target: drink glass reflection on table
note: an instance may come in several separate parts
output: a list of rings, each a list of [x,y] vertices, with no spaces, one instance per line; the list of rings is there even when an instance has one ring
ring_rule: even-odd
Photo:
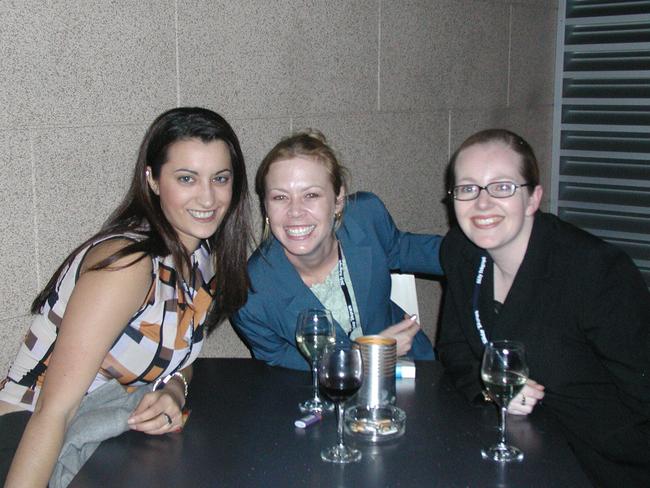
[[[521,390],[526,383],[529,371],[526,362],[524,345],[518,341],[492,341],[486,345],[481,367],[481,377],[488,394],[499,407],[500,417],[500,440],[497,444],[482,450],[482,458],[500,462],[521,461],[525,454],[519,449],[506,443],[506,426],[507,410],[509,403]]]
[[[325,347],[320,363],[318,371],[319,382],[326,395],[336,403],[337,421],[337,444],[322,451],[321,458],[326,461],[336,463],[347,463],[359,461],[361,457],[361,452],[344,444],[343,427],[343,420],[344,408],[342,403],[356,393],[362,385],[363,379],[363,365],[361,353],[357,345],[339,341]]]
[[[318,384],[318,363],[321,356],[326,345],[334,343],[336,338],[336,332],[333,319],[330,311],[323,309],[308,309],[301,312],[298,317],[296,329],[296,340],[298,348],[311,364],[312,368],[313,382],[313,398],[299,404],[300,411],[303,413],[319,413],[331,408],[331,404],[324,403],[320,398]]]

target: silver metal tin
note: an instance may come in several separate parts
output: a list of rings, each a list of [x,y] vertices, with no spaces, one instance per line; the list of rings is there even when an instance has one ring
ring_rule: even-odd
[[[382,406],[387,404],[394,405],[396,398],[395,387],[396,347],[396,340],[378,335],[360,336],[354,341],[362,354],[364,374],[364,381],[356,397],[354,404],[366,407]]]
[[[373,443],[380,443],[402,436],[405,431],[406,415],[402,410],[395,406],[396,395],[395,371],[397,359],[395,339],[376,335],[358,337],[355,341],[355,347],[359,348],[363,359],[364,377],[363,384],[355,397],[350,401],[351,407],[346,410],[345,421],[345,427],[347,432],[357,439]]]

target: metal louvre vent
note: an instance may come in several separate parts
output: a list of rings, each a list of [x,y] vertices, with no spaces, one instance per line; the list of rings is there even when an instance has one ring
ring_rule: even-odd
[[[619,16],[645,14],[650,13],[647,0],[566,0],[562,6],[561,13],[566,12],[566,19],[589,17],[600,17]]]
[[[551,209],[562,218],[620,247],[632,257],[650,288],[650,0],[560,0],[556,72]]]

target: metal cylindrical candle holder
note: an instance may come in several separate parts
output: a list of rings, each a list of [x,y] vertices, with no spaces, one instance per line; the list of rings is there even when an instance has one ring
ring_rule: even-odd
[[[404,412],[395,405],[396,399],[395,369],[396,365],[396,340],[378,335],[358,337],[355,341],[355,347],[359,348],[363,361],[364,377],[363,384],[352,402],[353,406],[346,411],[345,418],[345,424],[347,432],[359,440],[375,443],[386,442],[401,436],[405,433],[406,416]]]
[[[396,352],[396,339],[375,335],[357,337],[355,341],[359,348],[363,359],[364,379],[363,384],[357,394],[355,403],[369,408],[395,404],[396,397],[395,378],[395,370],[397,357]]]

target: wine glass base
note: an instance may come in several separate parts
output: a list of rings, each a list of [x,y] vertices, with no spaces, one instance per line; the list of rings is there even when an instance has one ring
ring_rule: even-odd
[[[321,457],[324,461],[341,464],[357,462],[361,459],[362,455],[360,451],[346,446],[336,445],[321,451]]]
[[[509,446],[504,444],[498,444],[481,450],[482,458],[500,462],[519,462],[523,460],[524,454],[521,450],[513,446]]]
[[[314,399],[310,399],[301,403],[298,405],[300,412],[304,414],[313,413],[325,413],[334,411],[335,406],[332,402],[324,401],[315,401]]]

